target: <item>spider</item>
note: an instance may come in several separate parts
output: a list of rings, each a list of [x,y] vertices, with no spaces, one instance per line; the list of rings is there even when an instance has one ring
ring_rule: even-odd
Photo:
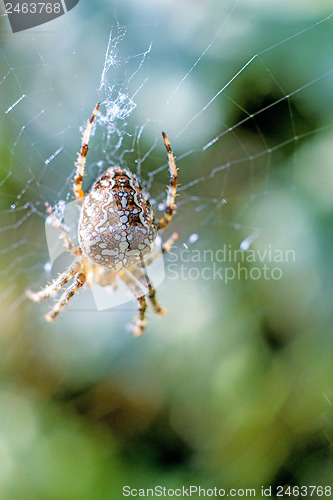
[[[175,212],[175,200],[177,185],[177,169],[174,156],[168,139],[164,131],[162,134],[167,153],[170,178],[163,217],[156,222],[147,193],[142,190],[138,178],[128,170],[119,166],[111,166],[97,178],[86,197],[82,187],[89,141],[93,123],[100,104],[97,104],[84,130],[80,150],[75,166],[76,170],[73,187],[74,195],[80,205],[80,214],[78,228],[78,247],[72,242],[64,224],[56,215],[49,204],[45,204],[53,225],[59,232],[67,248],[75,257],[74,261],[66,270],[39,292],[26,291],[27,297],[36,302],[40,302],[52,296],[72,280],[52,309],[45,316],[46,321],[52,322],[74,295],[85,283],[90,287],[93,282],[102,286],[115,285],[117,277],[125,283],[139,303],[139,311],[132,327],[134,335],[138,336],[144,333],[146,325],[146,298],[133,276],[148,288],[148,297],[156,313],[162,316],[166,311],[158,303],[155,290],[148,276],[146,268],[157,256],[153,252],[158,231],[169,224]],[[178,233],[174,233],[161,248],[163,252],[168,252],[178,237]]]

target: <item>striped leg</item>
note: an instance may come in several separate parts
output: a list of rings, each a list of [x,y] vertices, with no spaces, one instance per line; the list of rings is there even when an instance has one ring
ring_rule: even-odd
[[[79,262],[75,262],[63,273],[51,283],[46,287],[38,292],[33,292],[30,290],[26,290],[26,294],[29,298],[35,302],[40,302],[48,298],[54,294],[59,290],[67,283],[71,280],[71,278],[77,274],[80,270],[81,266]]]
[[[162,308],[158,302],[156,296],[156,291],[152,284],[147,272],[146,267],[143,261],[141,261],[141,268],[139,273],[136,273],[136,276],[139,280],[144,286],[148,287],[148,296],[151,303],[156,313],[157,314],[162,316],[163,315],[167,313],[166,309]],[[142,269],[142,274],[141,272]]]
[[[142,291],[131,275],[132,274],[125,269],[122,269],[118,275],[121,280],[127,285],[131,292],[138,301],[139,303],[139,313],[134,322],[132,329],[134,336],[139,336],[143,334],[145,330],[146,326],[146,313],[147,305],[146,300],[144,295],[142,295]]]
[[[142,296],[137,299],[139,302],[139,313],[137,318],[136,318],[133,330],[133,335],[135,336],[139,336],[143,334],[145,330],[146,326],[146,311],[147,305],[146,300],[144,296]]]
[[[170,178],[166,201],[166,205],[165,212],[164,216],[158,221],[157,226],[158,230],[167,226],[171,220],[173,215],[175,211],[175,201],[177,185],[177,169],[174,156],[168,139],[164,131],[162,134],[167,152],[169,169],[170,174]]]
[[[99,108],[99,104],[97,104],[87,125],[83,133],[81,146],[78,158],[75,164],[76,169],[76,173],[73,186],[75,198],[78,199],[84,197],[84,193],[82,189],[83,178],[85,167],[86,161],[86,157],[88,150],[88,145],[91,133],[92,128],[92,124]]]
[[[148,288],[148,296],[155,311],[159,315],[163,315],[167,313],[166,309],[162,308],[158,302],[156,298],[156,291],[153,286],[146,270],[147,265],[148,266],[158,258],[160,257],[160,253],[158,252],[153,253],[141,263],[141,268],[137,267],[130,268],[127,272],[131,274],[146,287]],[[176,231],[161,247],[162,253],[165,253],[170,251],[174,243],[178,239],[179,235]]]
[[[55,305],[51,311],[44,316],[45,320],[51,323],[78,290],[83,286],[86,280],[86,275],[82,272],[77,275],[75,280],[65,291],[59,300]]]
[[[164,316],[167,312],[166,308],[161,307],[159,303],[156,298],[156,291],[154,287],[152,285],[148,277],[148,275],[146,275],[148,279],[147,283],[149,291],[148,295],[151,303],[156,313],[160,316]]]

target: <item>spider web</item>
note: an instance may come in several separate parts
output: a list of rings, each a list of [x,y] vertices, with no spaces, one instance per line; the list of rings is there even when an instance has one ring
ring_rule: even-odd
[[[45,201],[55,205],[60,214],[72,195],[73,166],[80,143],[80,133],[97,101],[101,101],[101,111],[96,120],[89,150],[85,190],[109,163],[125,165],[138,174],[149,191],[157,217],[163,213],[168,173],[161,131],[166,130],[177,158],[180,180],[177,215],[169,231],[177,230],[181,234],[179,246],[186,249],[202,244],[204,248],[226,244],[246,250],[259,238],[269,242],[273,223],[280,244],[299,222],[284,217],[274,220],[272,213],[267,213],[267,198],[274,199],[279,204],[278,192],[303,190],[317,182],[330,185],[332,176],[322,167],[317,178],[309,168],[305,179],[299,175],[300,166],[320,137],[324,148],[332,135],[333,98],[328,90],[333,84],[331,49],[333,40],[332,13],[323,3],[316,7],[300,2],[291,7],[286,2],[284,10],[273,2],[270,9],[255,1],[212,2],[192,9],[190,4],[183,6],[145,3],[139,6],[130,1],[110,7],[97,2],[98,8],[92,8],[88,1],[82,0],[78,6],[65,16],[43,28],[12,35],[5,14],[1,18],[0,75],[1,107],[1,196],[0,200],[1,240],[1,302],[10,315],[26,306],[31,316],[33,306],[26,304],[24,289],[28,286],[36,290],[60,270],[51,268],[45,241]],[[207,282],[204,291],[209,296],[216,284]]]

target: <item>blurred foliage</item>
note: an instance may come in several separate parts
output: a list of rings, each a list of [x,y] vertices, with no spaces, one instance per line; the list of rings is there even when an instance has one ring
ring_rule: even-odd
[[[0,284],[1,307],[0,456],[0,498],[15,500],[109,499],[122,497],[122,487],[151,488],[157,485],[174,488],[193,484],[208,488],[245,488],[282,485],[333,485],[333,464],[332,265],[333,234],[332,159],[332,78],[304,87],[330,71],[326,61],[331,60],[333,25],[329,20],[293,39],[293,35],[329,15],[329,2],[285,2],[243,1],[222,27],[223,40],[213,45],[191,73],[170,106],[161,106],[211,40],[236,2],[158,2],[126,0],[114,6],[100,0],[93,8],[84,0],[71,13],[71,28],[58,46],[47,46],[48,61],[26,76],[26,85],[37,100],[45,99],[46,106],[61,95],[60,104],[27,140],[37,145],[41,160],[44,150],[56,151],[60,139],[66,151],[77,151],[78,123],[82,123],[95,98],[109,32],[116,19],[128,29],[121,51],[134,55],[153,38],[153,48],[144,70],[148,72],[151,85],[138,94],[131,125],[151,120],[141,146],[145,152],[162,124],[171,137],[179,132],[179,123],[187,123],[255,53],[259,55],[222,94],[208,115],[204,114],[171,144],[178,157],[196,147],[199,154],[180,161],[181,186],[206,175],[205,183],[191,185],[179,196],[180,207],[171,229],[180,231],[182,242],[193,232],[200,236],[193,249],[239,248],[240,242],[259,227],[260,231],[251,248],[261,250],[270,247],[295,250],[296,262],[282,262],[283,280],[235,280],[226,284],[217,279],[167,279],[157,292],[170,313],[161,319],[150,314],[147,332],[142,338],[134,339],[124,327],[135,313],[135,304],[98,314],[71,310],[50,327],[39,315],[46,307],[26,303],[23,292],[26,286],[41,286],[45,280],[43,265],[47,258],[40,198],[55,202],[57,193],[67,193],[72,155],[42,176],[19,166],[27,161],[25,145],[20,143],[13,154],[11,149],[20,126],[19,115],[1,122],[0,173],[3,181],[0,199],[2,280]],[[31,49],[36,55],[48,35],[18,38],[16,43],[2,24],[2,49],[11,51],[11,63],[20,68]],[[22,213],[9,209],[32,177],[38,179],[22,197],[23,203],[31,203],[37,213],[22,223]],[[162,143],[145,161],[144,176],[165,161]],[[163,191],[167,176],[164,169],[155,179],[153,196]],[[203,153],[198,150],[211,139],[235,125],[233,133],[225,135]],[[5,111],[13,89],[2,86],[1,111]],[[98,160],[97,147],[91,145],[91,162]],[[47,76],[50,81],[48,96],[41,92]],[[211,171],[231,161],[231,168],[220,168],[211,179]],[[196,196],[206,200],[196,212]],[[167,271],[173,259],[166,257]],[[265,50],[283,40],[274,50]]]

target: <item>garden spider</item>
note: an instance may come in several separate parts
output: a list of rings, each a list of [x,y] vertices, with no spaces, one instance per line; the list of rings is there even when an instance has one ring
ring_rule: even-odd
[[[85,283],[89,286],[94,282],[102,286],[115,285],[117,275],[126,284],[139,303],[139,313],[133,326],[133,335],[138,336],[145,332],[146,320],[146,298],[134,277],[148,288],[148,297],[157,315],[165,315],[165,311],[158,303],[155,290],[148,276],[146,268],[157,256],[153,252],[158,230],[166,227],[171,220],[175,211],[175,200],[177,184],[177,169],[173,153],[166,134],[162,134],[167,153],[170,179],[166,200],[164,216],[156,223],[147,194],[143,191],[136,176],[126,169],[119,166],[109,168],[97,178],[86,197],[82,187],[89,141],[93,123],[99,107],[98,103],[83,133],[81,148],[75,165],[76,171],[73,188],[75,197],[80,205],[80,214],[78,230],[79,246],[74,245],[64,225],[47,203],[46,208],[51,217],[52,224],[59,232],[68,250],[75,255],[75,260],[67,269],[43,289],[37,293],[27,290],[26,295],[35,302],[39,302],[53,295],[73,279],[73,281],[65,290],[50,312],[44,316],[47,321],[52,322],[73,296]],[[168,252],[178,237],[176,232],[162,246],[162,252]]]

